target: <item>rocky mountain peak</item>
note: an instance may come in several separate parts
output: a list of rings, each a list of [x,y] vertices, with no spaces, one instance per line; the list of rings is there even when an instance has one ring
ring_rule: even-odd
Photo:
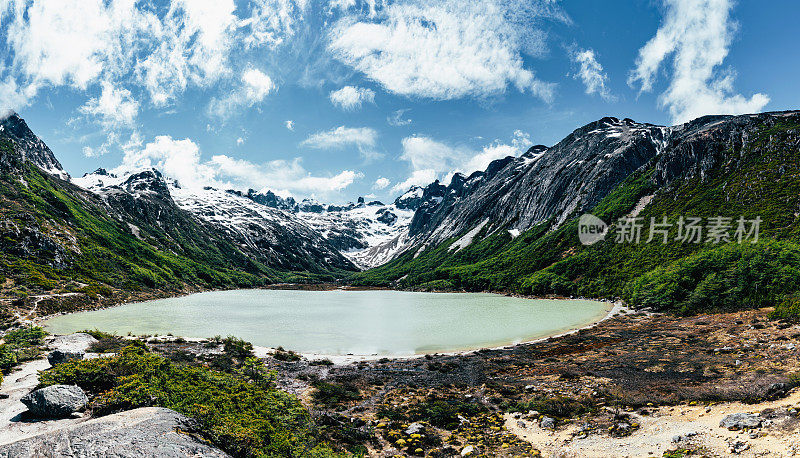
[[[10,142],[13,146],[14,155],[18,159],[32,163],[44,171],[63,180],[69,180],[69,176],[63,168],[50,149],[41,139],[32,132],[25,121],[15,113],[11,112],[4,117],[0,119],[0,140],[5,140]]]

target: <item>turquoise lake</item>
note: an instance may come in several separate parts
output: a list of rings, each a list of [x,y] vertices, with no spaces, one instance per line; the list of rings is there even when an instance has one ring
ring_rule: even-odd
[[[179,297],[127,304],[107,309],[58,316],[46,321],[45,326],[51,333],[64,334],[89,329],[97,329],[118,334],[170,334],[187,337],[237,336],[259,346],[274,347],[281,346],[298,352],[337,355],[379,355],[394,356],[484,348],[512,344],[549,336],[588,325],[603,318],[610,309],[611,304],[597,301],[528,299],[481,293],[427,293],[377,290],[365,291],[235,290],[202,293]]]

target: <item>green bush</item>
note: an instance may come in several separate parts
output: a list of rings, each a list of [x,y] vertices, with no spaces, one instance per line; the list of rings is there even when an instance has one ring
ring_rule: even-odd
[[[800,296],[795,294],[784,297],[770,314],[770,318],[785,320],[796,323],[800,321]]]
[[[241,359],[245,359],[253,357],[253,345],[249,342],[243,340],[233,336],[229,336],[222,340],[224,351],[227,355]]]
[[[91,406],[95,414],[105,414],[145,406],[160,406],[172,409],[198,420],[205,435],[217,446],[236,456],[330,456],[334,453],[324,444],[318,443],[310,416],[296,397],[277,389],[270,383],[256,383],[246,378],[198,367],[178,365],[148,351],[142,343],[125,347],[116,357],[71,361],[40,373],[40,386],[59,384],[76,384],[92,395]]]
[[[762,241],[757,244],[739,244],[733,243],[695,254],[655,269],[629,284],[623,292],[623,297],[636,307],[650,307],[657,310],[678,312],[683,314],[773,306],[787,294],[800,290],[800,246],[789,242]]]
[[[18,363],[17,354],[8,344],[4,344],[0,346],[0,370],[4,373],[6,373]]]
[[[352,385],[344,383],[331,383],[319,381],[313,384],[315,391],[313,392],[312,397],[316,403],[331,406],[343,404],[352,401],[360,399],[361,397],[357,388]]]
[[[43,344],[44,338],[48,333],[43,328],[36,326],[29,326],[8,332],[3,338],[5,342],[13,347],[18,348],[33,346],[37,346]]]

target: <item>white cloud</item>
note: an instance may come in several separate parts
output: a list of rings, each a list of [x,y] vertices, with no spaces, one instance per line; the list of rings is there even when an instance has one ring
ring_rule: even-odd
[[[394,111],[391,115],[387,117],[387,123],[392,126],[398,127],[401,126],[410,125],[413,121],[409,118],[403,119],[406,112],[410,111],[410,109],[401,109]]]
[[[159,46],[136,65],[136,71],[142,83],[149,91],[152,102],[157,106],[163,106],[170,102],[177,94],[184,91],[189,83],[203,87],[215,82],[230,71],[228,67],[228,53],[232,46],[236,22],[234,14],[235,6],[233,0],[172,0],[168,11],[162,20],[153,21],[152,38]]]
[[[238,147],[239,146],[243,144],[245,140],[241,137],[239,137],[236,139],[236,143]]]
[[[277,47],[296,34],[298,28],[305,18],[309,4],[308,0],[254,0],[252,4],[252,15],[240,22],[239,26],[245,28],[246,32],[244,40],[247,47],[257,47],[263,45],[272,48]]]
[[[231,60],[233,50],[239,56],[256,47],[276,47],[292,36],[303,21],[309,4],[308,0],[254,0],[237,9],[234,0],[169,0],[164,4],[131,0],[64,0],[56,2],[21,0],[4,0],[1,5],[4,44],[7,51],[6,66],[0,69],[0,98],[14,110],[28,105],[42,88],[66,86],[81,91],[99,82],[108,82],[118,89],[141,88],[156,108],[166,106],[189,87],[208,88],[222,80],[232,79],[234,84],[248,61],[244,59]],[[248,81],[257,90],[251,94],[257,98],[264,81]]]
[[[412,170],[421,170],[425,169],[440,172],[448,171],[454,167],[456,162],[460,162],[471,154],[467,148],[457,148],[424,136],[405,137],[402,141],[403,152],[399,158],[410,163]]]
[[[769,97],[759,92],[748,98],[734,92],[733,83],[735,74],[733,70],[718,70],[728,53],[737,25],[731,18],[732,0],[665,0],[666,16],[656,34],[640,49],[635,68],[627,81],[632,86],[639,82],[641,91],[651,91],[661,66],[672,59],[671,78],[669,86],[659,99],[661,106],[668,108],[674,123],[685,122],[705,114],[737,114],[760,111],[769,101]]]
[[[406,180],[397,184],[391,188],[391,192],[397,193],[404,192],[413,186],[425,186],[431,183],[437,179],[439,175],[435,170],[429,169],[422,170],[414,170]]]
[[[291,131],[294,131],[295,126],[295,122],[292,120],[286,120],[285,123],[284,122],[286,128]]]
[[[380,190],[384,189],[389,186],[390,182],[390,180],[384,177],[379,177],[374,183],[372,187],[372,189],[376,190]]]
[[[574,49],[570,51],[570,57],[574,63],[579,64],[579,70],[573,77],[582,81],[585,86],[585,92],[590,95],[595,94],[599,95],[605,100],[610,101],[614,99],[606,85],[608,81],[608,77],[604,71],[602,66],[597,60],[594,51],[591,49],[578,50]]]
[[[553,12],[560,9],[551,0],[527,2],[509,1],[464,2],[456,0],[393,2],[381,10],[375,19],[350,16],[338,21],[330,34],[329,49],[337,59],[363,73],[370,79],[379,83],[388,91],[405,96],[438,99],[453,99],[468,96],[486,96],[503,93],[509,85],[549,101],[553,95],[553,85],[539,80],[523,63],[522,53],[543,54],[546,50],[543,33],[535,27],[536,18],[547,17],[563,20]],[[521,5],[525,6],[524,13],[515,12]]]
[[[415,136],[407,137],[402,140],[403,152],[399,158],[408,162],[411,169],[411,176],[406,180],[393,186],[392,191],[404,191],[412,184],[420,185],[429,183],[438,178],[442,180],[456,172],[467,174],[477,171],[485,170],[491,161],[509,156],[517,156],[525,151],[531,144],[529,135],[517,129],[513,134],[510,144],[503,143],[497,140],[477,151],[465,146],[454,146],[423,136]]]
[[[241,78],[241,85],[239,89],[222,98],[214,98],[209,102],[208,113],[222,118],[227,118],[233,115],[242,107],[251,107],[264,100],[268,94],[274,90],[275,86],[271,78],[260,70],[251,68],[244,71]]]
[[[365,103],[374,103],[375,93],[371,89],[351,86],[345,86],[340,89],[330,93],[329,98],[332,103],[342,109],[348,111],[354,110],[360,108]]]
[[[82,113],[99,118],[101,123],[108,128],[127,127],[133,127],[139,108],[139,103],[133,99],[130,91],[126,89],[121,89],[115,88],[108,80],[101,83],[102,91],[100,96],[89,100],[79,109]]]
[[[364,159],[369,160],[374,160],[382,155],[375,150],[378,134],[374,129],[366,127],[355,128],[340,126],[331,130],[314,133],[301,143],[302,146],[318,149],[342,149],[348,147],[356,147]]]
[[[342,190],[351,185],[355,180],[363,177],[363,173],[350,170],[346,170],[330,176],[313,176],[302,167],[300,158],[296,158],[292,161],[276,160],[261,164],[257,164],[244,160],[237,160],[225,155],[215,155],[210,162],[220,176],[256,189],[283,189],[303,193],[321,193],[325,194]]]
[[[166,176],[177,180],[180,185],[189,188],[199,188],[206,186],[232,187],[262,189],[264,188],[282,190],[289,192],[326,194],[341,191],[363,176],[361,172],[344,170],[336,174],[324,176],[311,175],[303,166],[301,157],[290,160],[276,160],[263,163],[254,163],[250,161],[233,158],[224,154],[213,155],[209,161],[202,161],[199,146],[189,139],[178,140],[168,136],[159,136],[142,148],[129,149],[125,154],[121,165],[111,172],[122,174],[146,168],[156,168]]]

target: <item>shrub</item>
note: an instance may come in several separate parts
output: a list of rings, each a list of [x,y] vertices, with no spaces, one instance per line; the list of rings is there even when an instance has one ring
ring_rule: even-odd
[[[0,370],[5,373],[6,373],[17,364],[18,361],[16,352],[7,344],[2,344],[4,345],[0,345]]]
[[[360,399],[361,397],[357,388],[351,384],[341,383],[332,383],[319,381],[313,384],[315,390],[312,395],[312,397],[316,403],[331,406],[343,404],[352,401]]]
[[[295,362],[301,360],[301,355],[291,350],[287,351],[282,347],[278,347],[272,356],[279,361],[290,362]]]
[[[28,326],[7,333],[4,337],[5,343],[17,348],[42,345],[44,338],[48,333],[43,328],[36,326]]]
[[[241,359],[246,359],[254,356],[253,351],[253,345],[249,342],[243,340],[233,336],[229,336],[222,340],[224,351],[227,355]]]
[[[119,355],[110,358],[70,361],[39,374],[41,387],[56,384],[77,384],[92,395],[91,407],[100,415],[146,406],[160,406],[172,409],[198,420],[202,431],[215,445],[236,456],[332,456],[329,448],[315,439],[314,428],[308,413],[294,396],[276,389],[269,384],[256,383],[235,375],[210,370],[206,368],[178,365],[147,351],[145,344],[138,343],[124,348]]]
[[[800,322],[800,296],[796,295],[790,295],[784,297],[770,314],[770,318],[785,320],[795,323]]]

